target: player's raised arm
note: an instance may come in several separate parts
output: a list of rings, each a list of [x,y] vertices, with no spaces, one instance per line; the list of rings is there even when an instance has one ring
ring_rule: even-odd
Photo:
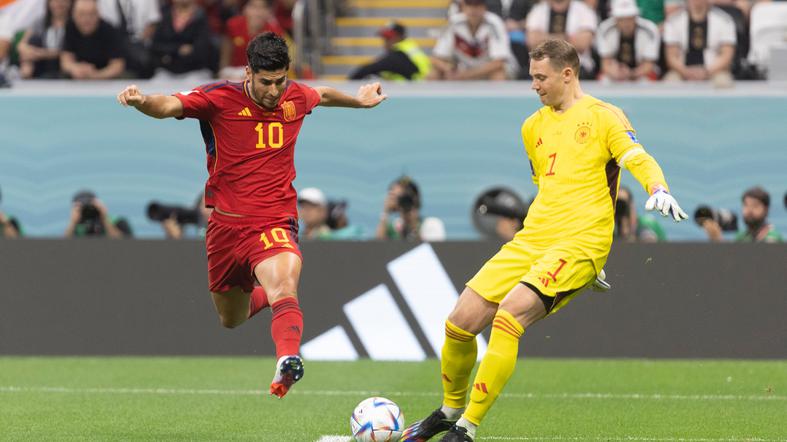
[[[124,106],[131,106],[143,113],[154,118],[182,117],[183,113],[183,106],[181,101],[177,98],[173,96],[159,95],[143,95],[136,85],[130,85],[123,90],[117,97],[118,102]]]
[[[371,108],[376,106],[388,97],[382,93],[382,89],[379,82],[362,85],[355,97],[353,97],[343,93],[334,88],[325,86],[316,87],[315,90],[319,93],[321,98],[318,106],[337,107],[362,108]]]

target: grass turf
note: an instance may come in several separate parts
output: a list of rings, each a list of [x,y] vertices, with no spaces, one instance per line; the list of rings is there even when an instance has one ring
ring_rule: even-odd
[[[0,357],[0,440],[221,440],[314,441],[325,435],[349,435],[349,417],[355,405],[367,396],[380,395],[394,400],[403,409],[407,423],[424,416],[440,404],[439,365],[435,360],[418,363],[364,361],[341,363],[307,361],[305,377],[283,401],[266,394],[275,361],[263,358],[87,357]],[[689,361],[524,359],[481,427],[476,440],[666,440],[676,441],[787,440],[787,361]]]

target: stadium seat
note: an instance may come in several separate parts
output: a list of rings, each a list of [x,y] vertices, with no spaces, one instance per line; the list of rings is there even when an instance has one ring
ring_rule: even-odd
[[[787,3],[783,2],[770,2],[768,3],[758,3],[752,8],[750,24],[750,42],[749,61],[760,68],[766,70],[771,66],[770,54],[772,48],[780,46],[787,46]]]

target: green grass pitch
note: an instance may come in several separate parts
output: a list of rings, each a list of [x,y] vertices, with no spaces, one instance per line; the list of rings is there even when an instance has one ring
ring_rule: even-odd
[[[306,362],[306,377],[281,401],[266,394],[275,361],[267,358],[115,357],[108,358],[68,357],[1,357],[0,362],[0,440],[38,441],[47,440],[205,440],[306,441],[331,440],[325,435],[349,436],[349,417],[356,403],[375,394],[394,400],[402,408],[407,423],[425,415],[440,404],[439,366],[436,360],[419,363],[375,362]],[[690,361],[534,359],[521,359],[510,382],[479,430],[477,441],[558,440],[579,441],[787,441],[787,361]]]

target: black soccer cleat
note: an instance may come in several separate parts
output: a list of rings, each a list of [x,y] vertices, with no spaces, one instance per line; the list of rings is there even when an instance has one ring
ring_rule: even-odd
[[[302,359],[295,354],[290,356],[282,356],[277,363],[276,371],[270,387],[270,394],[281,398],[285,396],[292,385],[298,381],[303,377],[304,371]]]
[[[468,435],[466,428],[455,425],[454,424],[439,442],[473,442],[473,438]]]
[[[434,411],[426,418],[412,424],[405,429],[402,435],[401,442],[425,442],[436,435],[449,430],[456,422],[456,420],[448,420],[445,414],[439,408]]]

